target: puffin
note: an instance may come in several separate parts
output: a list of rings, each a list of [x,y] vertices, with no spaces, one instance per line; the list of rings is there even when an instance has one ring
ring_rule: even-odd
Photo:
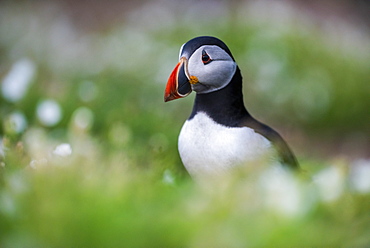
[[[253,118],[244,105],[242,87],[243,82],[240,70],[231,52],[224,42],[214,36],[201,36],[192,39],[182,45],[179,54],[179,61],[168,78],[164,95],[164,102],[170,101],[188,96],[194,90],[196,94],[194,104],[190,116],[185,122],[181,129],[178,140],[178,148],[181,159],[186,169],[193,178],[205,175],[219,175],[241,166],[258,164],[257,161],[264,161],[285,168],[290,168],[294,171],[298,170],[299,166],[296,158],[287,144],[275,130]]]

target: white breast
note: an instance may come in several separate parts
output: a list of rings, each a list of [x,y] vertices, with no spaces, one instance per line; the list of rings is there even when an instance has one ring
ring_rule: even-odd
[[[245,164],[252,161],[261,159],[265,156],[271,156],[273,149],[269,140],[257,133],[253,129],[246,127],[239,127],[231,128],[223,126],[213,121],[209,116],[204,113],[199,113],[193,118],[185,122],[180,133],[178,144],[180,156],[184,165],[191,175],[195,176],[206,173],[219,173],[236,166]]]

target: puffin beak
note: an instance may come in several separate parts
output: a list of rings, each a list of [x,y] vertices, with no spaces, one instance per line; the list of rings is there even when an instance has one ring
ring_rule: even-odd
[[[180,98],[181,98],[185,97],[191,93],[192,89],[191,90],[191,85],[187,76],[185,72],[187,64],[187,59],[184,57],[182,57],[179,62],[171,73],[166,86],[164,97],[164,101],[166,102]]]

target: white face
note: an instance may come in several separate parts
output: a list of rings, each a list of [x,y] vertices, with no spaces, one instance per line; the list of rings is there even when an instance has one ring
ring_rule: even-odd
[[[196,76],[199,82],[192,85],[192,89],[198,93],[209,93],[223,88],[229,84],[235,72],[237,66],[229,54],[219,47],[214,45],[204,45],[197,49],[191,56],[188,60],[187,71],[189,75],[187,75],[188,77],[192,76]]]

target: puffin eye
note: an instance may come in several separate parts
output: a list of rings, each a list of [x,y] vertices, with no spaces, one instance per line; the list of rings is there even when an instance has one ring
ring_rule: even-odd
[[[204,65],[210,63],[212,61],[208,54],[207,54],[205,50],[203,50],[202,53],[202,61]]]

